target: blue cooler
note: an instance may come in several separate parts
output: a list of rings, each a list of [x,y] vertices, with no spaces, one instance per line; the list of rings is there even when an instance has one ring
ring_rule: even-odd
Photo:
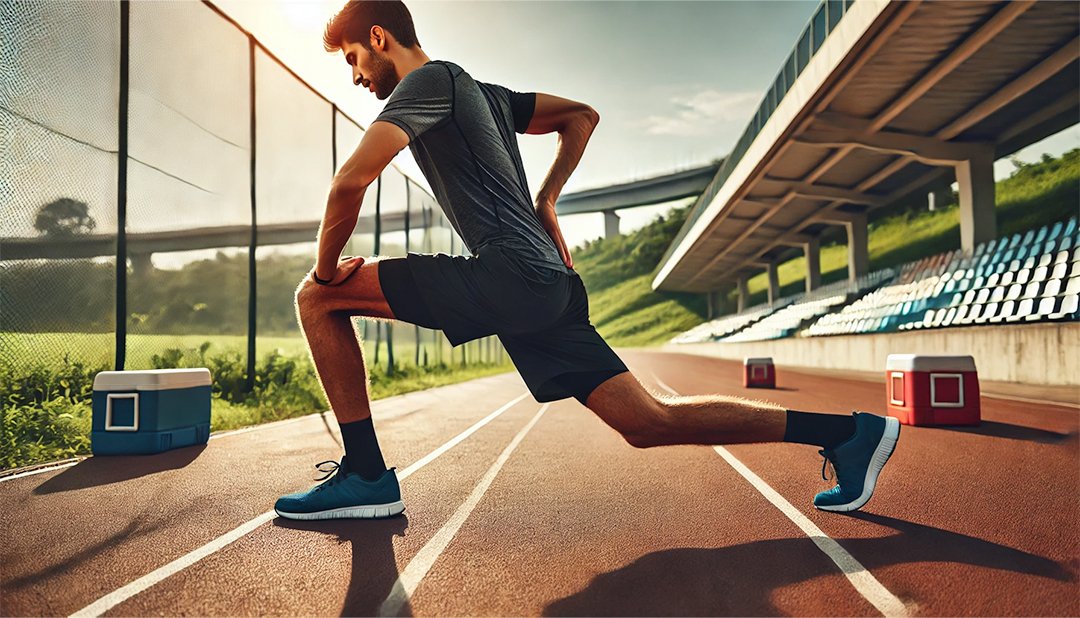
[[[137,371],[105,371],[97,374],[94,381],[91,444],[93,455],[109,455],[154,454],[174,448],[207,443],[210,431],[211,397],[211,380],[209,370],[204,368],[190,369],[168,369]]]

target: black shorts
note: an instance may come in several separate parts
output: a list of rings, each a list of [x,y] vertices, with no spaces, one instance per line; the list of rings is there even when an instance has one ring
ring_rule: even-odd
[[[595,386],[628,369],[590,323],[587,293],[578,273],[560,274],[551,282],[540,282],[523,275],[502,246],[488,245],[471,257],[409,252],[405,258],[384,258],[379,261],[379,278],[383,294],[397,319],[427,328],[441,330],[453,346],[493,334],[498,337],[537,402],[554,401],[572,396],[584,404]]]

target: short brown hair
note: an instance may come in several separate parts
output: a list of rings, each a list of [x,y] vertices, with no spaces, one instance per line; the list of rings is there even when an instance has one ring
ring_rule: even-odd
[[[391,34],[403,48],[420,47],[410,13],[401,0],[350,0],[328,23],[324,33],[324,47],[328,52],[333,53],[341,49],[344,40],[360,43],[364,48],[370,50],[370,30],[374,25],[378,25]]]

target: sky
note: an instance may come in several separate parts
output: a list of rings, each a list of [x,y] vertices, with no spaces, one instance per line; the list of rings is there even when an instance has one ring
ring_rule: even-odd
[[[543,92],[588,103],[600,113],[602,119],[563,194],[702,165],[727,153],[738,138],[817,5],[815,1],[695,1],[691,2],[599,1],[485,1],[427,0],[407,2],[420,42],[428,57],[456,62],[477,79],[524,92]],[[386,103],[350,81],[350,69],[340,54],[329,54],[322,49],[322,33],[326,23],[344,4],[343,0],[215,0],[218,5],[314,87],[366,128]],[[518,136],[531,192],[536,193],[554,158],[557,136]],[[604,233],[601,213],[560,217],[560,225],[570,247]],[[1056,154],[1080,145],[1080,127],[1074,127],[1016,154],[1029,162],[1044,152]],[[639,228],[672,204],[620,211],[623,232]],[[400,170],[425,184],[408,148],[394,161]],[[995,167],[997,177],[1007,176],[1014,166],[1002,160]]]

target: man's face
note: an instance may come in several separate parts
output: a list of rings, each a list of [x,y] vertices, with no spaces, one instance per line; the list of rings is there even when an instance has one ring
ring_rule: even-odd
[[[393,63],[385,53],[380,52],[376,46],[370,51],[358,43],[343,40],[342,51],[346,61],[352,68],[352,80],[354,84],[359,85],[374,93],[379,100],[384,100],[391,94],[398,82],[396,71]]]

